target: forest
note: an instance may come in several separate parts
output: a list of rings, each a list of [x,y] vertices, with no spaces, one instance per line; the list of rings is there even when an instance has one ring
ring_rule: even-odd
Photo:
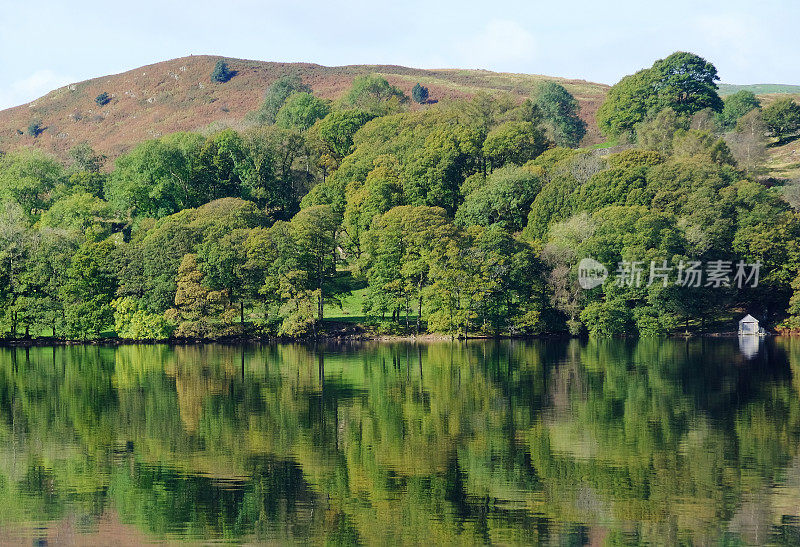
[[[0,336],[6,339],[217,339],[229,337],[314,337],[339,330],[343,321],[330,321],[331,310],[348,310],[350,324],[376,334],[474,336],[531,336],[535,335],[652,336],[733,328],[733,318],[751,312],[767,327],[789,333],[800,326],[800,182],[771,177],[764,166],[769,147],[794,140],[800,133],[800,106],[789,97],[764,104],[749,90],[719,97],[717,68],[696,54],[677,52],[613,85],[596,117],[606,143],[581,148],[586,128],[576,99],[558,82],[543,83],[536,94],[521,102],[501,93],[479,93],[467,100],[437,100],[419,83],[409,97],[378,75],[357,77],[337,101],[322,100],[300,77],[288,74],[267,87],[262,105],[235,128],[170,134],[142,142],[111,162],[84,143],[71,149],[68,162],[32,147],[0,153]],[[596,288],[580,288],[578,263],[589,256],[614,272],[620,264],[643,264],[645,282],[652,263],[676,266],[663,282],[625,283],[612,276]],[[681,284],[684,264],[714,264],[724,275]],[[760,265],[758,283],[735,284],[737,264]],[[218,65],[210,77],[221,86],[236,73]]]

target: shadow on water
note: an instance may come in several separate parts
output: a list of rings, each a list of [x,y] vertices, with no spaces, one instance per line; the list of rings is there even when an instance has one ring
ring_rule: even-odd
[[[105,542],[122,536],[135,542],[165,539],[355,543],[643,543],[791,543],[800,537],[800,340],[770,338],[742,348],[737,340],[517,341],[300,345],[67,347],[0,350],[0,500],[7,509],[0,517],[0,536],[13,541],[48,541],[72,533],[86,541]]]

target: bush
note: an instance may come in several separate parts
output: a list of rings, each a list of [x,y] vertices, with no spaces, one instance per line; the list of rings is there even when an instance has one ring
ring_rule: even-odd
[[[234,75],[235,77],[236,72],[231,70],[230,69],[225,61],[219,60],[216,64],[214,69],[211,74],[211,80],[215,82],[224,83],[230,80]]]
[[[172,327],[163,316],[150,313],[142,308],[139,301],[132,297],[123,297],[113,300],[111,305],[114,310],[115,331],[120,338],[136,340],[163,340],[169,338],[172,333]]]
[[[40,121],[34,120],[29,123],[27,130],[27,134],[32,137],[38,137],[42,133],[44,129]]]
[[[627,334],[631,329],[630,327],[632,322],[631,311],[623,301],[617,300],[611,300],[607,301],[598,301],[589,303],[580,314],[580,320],[584,323],[591,336],[617,336]]]
[[[419,83],[416,83],[412,90],[412,99],[416,102],[420,104],[426,103],[429,97],[429,91],[427,87],[423,86]]]
[[[100,106],[104,106],[108,104],[111,100],[111,96],[106,92],[104,91],[95,98],[95,100],[96,104]]]

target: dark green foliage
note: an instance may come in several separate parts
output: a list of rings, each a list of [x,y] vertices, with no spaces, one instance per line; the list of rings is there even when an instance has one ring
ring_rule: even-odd
[[[44,130],[41,120],[32,120],[29,124],[26,131],[27,135],[35,138],[39,136]]]
[[[540,178],[527,169],[514,166],[509,166],[496,170],[489,175],[484,185],[467,196],[455,215],[455,222],[466,226],[473,225],[488,226],[495,223],[499,223],[505,228],[512,232],[519,231],[525,226],[531,204],[541,188],[542,182]]]
[[[298,174],[294,168],[295,161],[302,157],[305,152],[304,139],[297,131],[285,130],[275,127],[263,127],[243,134],[244,158],[243,163],[237,167],[242,183],[242,197],[254,201],[266,210],[273,219],[288,220],[298,209],[300,199],[306,190],[307,173]]]
[[[642,70],[624,78],[610,89],[605,102],[598,111],[597,118],[601,130],[608,136],[617,137],[633,130],[636,125],[666,108],[671,108],[679,115],[684,116],[693,114],[707,108],[719,113],[723,107],[723,103],[718,94],[716,82],[719,78],[715,67],[699,56],[684,52],[677,52],[664,59],[655,62],[651,68]]]
[[[412,99],[419,104],[423,104],[427,102],[429,97],[429,91],[427,87],[423,86],[419,83],[416,83],[412,89]]]
[[[374,116],[361,110],[354,109],[350,110],[341,110],[333,111],[317,124],[318,135],[329,153],[339,161],[351,152],[354,144],[354,136],[357,131]]]
[[[101,93],[95,98],[95,103],[99,106],[104,106],[111,102],[111,96],[105,91]]]
[[[213,82],[222,83],[228,82],[232,78],[236,75],[236,71],[231,70],[228,65],[225,61],[220,59],[216,63],[214,68],[211,73],[210,78]]]
[[[266,224],[266,216],[253,204],[240,199],[228,198],[209,203],[197,209],[187,209],[163,219],[133,240],[133,244],[125,247],[124,255],[121,259],[120,294],[134,296],[140,300],[144,309],[153,313],[162,313],[174,304],[177,271],[183,256],[188,253],[195,253],[210,238],[239,229],[252,228]]]
[[[113,311],[111,303],[116,293],[117,283],[113,261],[116,252],[114,242],[106,241],[101,243],[85,243],[76,251],[66,272],[66,279],[61,291],[64,302],[66,325],[69,335],[85,338],[91,335],[98,336],[102,330],[113,322]]]
[[[794,135],[800,131],[800,106],[792,99],[787,97],[777,100],[763,109],[763,120],[770,134],[781,140]]]
[[[578,146],[586,132],[586,124],[579,116],[580,108],[576,99],[560,84],[553,82],[545,82],[538,87],[536,98],[536,103],[546,124],[549,126],[552,138],[556,145],[573,148]]]
[[[573,177],[565,173],[554,177],[544,186],[533,202],[523,234],[526,240],[541,239],[547,232],[551,224],[565,219],[573,214],[573,201],[571,197],[573,191],[579,186],[579,182]]]

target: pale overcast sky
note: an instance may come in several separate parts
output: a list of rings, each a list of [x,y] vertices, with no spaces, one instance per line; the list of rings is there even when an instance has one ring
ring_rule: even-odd
[[[796,0],[696,0],[518,1],[500,0],[476,2],[447,0],[429,1],[277,2],[248,0],[206,1],[142,0],[125,2],[0,0],[0,109],[28,102],[59,86],[189,54],[212,54],[269,61],[304,61],[330,65],[355,64],[398,64],[422,68],[463,67],[580,78],[610,83],[679,49],[701,54],[716,65],[724,82],[800,84],[800,3]]]

